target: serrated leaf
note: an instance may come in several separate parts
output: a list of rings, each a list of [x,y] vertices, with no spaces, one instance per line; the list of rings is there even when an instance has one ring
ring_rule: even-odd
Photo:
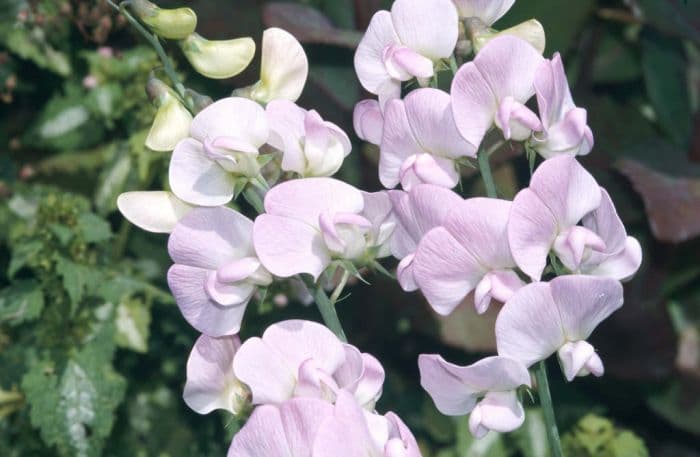
[[[64,287],[72,303],[73,308],[78,305],[84,296],[87,289],[88,285],[95,285],[99,283],[100,272],[91,267],[75,263],[62,257],[57,257],[56,271],[62,278]]]
[[[98,243],[110,239],[112,236],[112,232],[109,223],[100,217],[92,213],[83,213],[78,216],[77,223],[77,229],[82,236],[84,241],[88,243]]]
[[[118,195],[124,191],[127,180],[132,170],[133,160],[124,147],[117,147],[112,150],[112,158],[99,175],[98,186],[95,196],[95,205],[99,214],[105,215],[115,210]]]
[[[54,235],[58,238],[59,242],[62,246],[66,246],[72,239],[74,234],[72,229],[63,225],[57,224],[50,224],[49,228]]]
[[[44,306],[44,297],[38,282],[31,280],[19,281],[1,290],[0,291],[0,323],[7,322],[11,325],[17,325],[21,323],[33,320],[39,317]]]
[[[149,329],[151,318],[151,313],[149,308],[144,303],[137,301],[130,301],[118,305],[116,315],[116,342],[118,346],[143,353],[147,352],[148,347]]]

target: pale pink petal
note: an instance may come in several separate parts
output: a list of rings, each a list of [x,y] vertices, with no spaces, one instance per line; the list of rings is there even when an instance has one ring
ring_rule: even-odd
[[[252,240],[253,222],[243,215],[229,208],[222,207],[212,208],[195,208],[176,225],[168,240],[168,250],[173,262],[206,269],[215,270],[233,260],[250,256],[253,252]]]
[[[262,337],[265,344],[283,356],[290,366],[297,367],[309,359],[314,359],[318,368],[327,373],[333,373],[341,366],[345,359],[345,350],[342,343],[328,328],[321,324],[309,321],[299,320],[287,320],[273,325],[267,328]]]
[[[606,249],[605,243],[597,234],[586,228],[581,226],[573,226],[565,230],[558,235],[553,245],[553,251],[564,266],[569,270],[573,272],[579,272],[585,254],[589,253],[594,254],[602,254]]]
[[[286,402],[279,406],[266,405],[257,407],[242,429],[235,435],[228,452],[228,457],[311,457],[313,443],[322,425],[333,413],[333,406],[325,401],[309,398],[298,398]]]
[[[356,104],[353,114],[353,123],[355,131],[359,138],[373,144],[378,145],[381,143],[382,133],[383,129],[384,117],[378,101],[374,100],[363,100]]]
[[[518,290],[525,285],[525,284],[515,272],[511,270],[495,270],[487,273],[475,288],[474,297],[475,308],[479,314],[484,314],[488,309],[493,298],[504,303]]]
[[[169,169],[169,183],[174,194],[182,200],[193,205],[208,206],[217,206],[225,204],[233,198],[234,190],[234,179],[232,175],[205,154],[202,144],[190,137],[179,142],[172,153]]]
[[[296,220],[318,228],[318,219],[321,213],[325,211],[332,213],[360,213],[365,205],[361,192],[352,186],[336,179],[328,178],[306,178],[287,181],[272,188],[265,197],[265,209],[268,214]]]
[[[489,392],[477,405],[470,418],[470,430],[474,431],[474,428],[483,428],[494,431],[504,433],[510,432],[517,429],[524,423],[525,413],[522,405],[518,399],[518,393],[514,390],[503,392]],[[471,419],[478,418],[478,426],[474,420]]]
[[[193,207],[176,197],[173,193],[165,191],[133,191],[120,194],[117,200],[117,206],[122,215],[133,224],[146,231],[157,233],[170,233],[178,223]]]
[[[559,308],[565,338],[569,341],[586,340],[597,326],[610,315],[623,305],[623,292],[621,284],[617,280],[599,277],[578,275],[568,275],[555,278],[550,283],[552,297]]]
[[[402,258],[397,267],[396,275],[399,283],[402,289],[407,292],[412,292],[418,290],[419,287],[415,280],[414,272],[413,268],[414,254],[412,253]]]
[[[409,157],[402,165],[400,171],[400,180],[403,188],[409,191],[415,186],[421,184],[431,184],[451,189],[459,183],[460,176],[454,160],[426,153],[423,153],[418,155]]]
[[[586,273],[599,276],[604,276],[623,281],[630,279],[638,270],[641,265],[643,256],[641,245],[634,237],[626,237],[625,246],[619,253],[606,258],[593,268]]]
[[[243,142],[257,149],[267,142],[269,133],[268,125],[264,110],[261,105],[249,99],[240,97],[228,97],[220,100],[208,106],[195,117],[190,128],[191,137],[203,143],[207,140],[212,141],[219,137],[230,137]]]
[[[418,246],[413,264],[414,278],[429,303],[438,314],[445,315],[450,314],[476,285],[487,271],[471,253],[443,227],[436,227],[425,235]]]
[[[307,273],[317,279],[330,262],[330,255],[320,232],[312,226],[298,220],[274,215],[262,214],[256,218],[253,231],[253,240],[256,254],[265,268],[274,275],[286,278],[301,273]]]
[[[290,101],[282,99],[278,99],[270,102],[266,107],[266,112],[270,128],[270,132],[268,143],[275,148],[283,152],[282,161],[282,169],[290,171],[294,171],[298,173],[303,173],[305,166],[304,154],[301,145],[301,141],[305,135],[304,126],[305,111],[294,103]]]
[[[536,72],[534,83],[540,115],[543,124],[546,130],[561,120],[567,112],[575,108],[571,95],[568,82],[560,54],[556,52],[551,60],[544,60]]]
[[[386,68],[389,74],[394,80],[401,81],[407,81],[414,77],[426,79],[432,77],[433,73],[433,63],[430,59],[403,45],[393,44],[385,48],[383,54],[383,60]]]
[[[375,456],[379,457],[383,455],[382,449],[378,449],[369,431],[365,415],[353,396],[348,392],[341,390],[337,399],[332,417],[325,420],[319,429],[313,445],[312,457],[362,457]]]
[[[355,397],[362,406],[376,402],[381,395],[385,378],[385,372],[381,364],[376,358],[369,354],[362,353],[363,371],[355,389]]]
[[[538,153],[546,159],[551,158],[557,155],[584,155],[591,151],[593,143],[592,133],[587,124],[587,111],[582,108],[574,108],[565,114],[562,120],[549,128],[545,134],[545,142],[534,142],[534,146]]]
[[[446,92],[431,88],[421,88],[409,93],[404,100],[407,118],[412,131],[418,143],[422,146],[423,150],[431,154],[449,158],[468,157],[476,157],[476,151],[473,145],[463,139],[456,127],[452,112],[450,96]]]
[[[599,377],[605,372],[600,358],[596,353],[594,347],[585,341],[577,341],[567,343],[558,350],[558,357],[562,370],[568,382],[571,382],[576,376],[584,376],[590,374]]]
[[[227,410],[234,414],[238,412],[237,403],[241,403],[244,398],[236,397],[241,395],[243,391],[236,391],[236,379],[233,373],[233,361],[234,355],[241,344],[238,336],[233,336],[218,338],[211,338],[203,334],[197,340],[189,356],[187,363],[187,379],[184,389],[183,397],[186,404],[199,414],[207,414],[216,409],[222,409]]]
[[[508,241],[513,259],[520,269],[534,281],[538,281],[541,277],[547,262],[547,258],[557,235],[557,222],[549,209],[531,189],[523,189],[516,196],[512,204],[508,225]]]
[[[600,206],[601,202],[601,189],[591,174],[581,166],[575,158],[566,156],[560,156],[545,161],[535,170],[528,188],[537,195],[551,211],[558,223],[560,231],[575,225],[586,215]]]
[[[354,66],[361,84],[368,92],[378,95],[387,92],[388,86],[392,84],[392,78],[388,73],[384,64],[383,57],[384,49],[389,45],[399,43],[399,39],[393,25],[391,15],[388,11],[379,11],[373,16],[365,34],[358,46],[354,59]]]
[[[539,282],[530,284],[520,289],[504,306],[499,313],[495,326],[498,354],[519,361],[528,367],[539,361],[543,360],[560,348],[566,340],[559,308],[553,297],[548,283]]]
[[[385,457],[421,457],[422,455],[417,442],[411,431],[399,417],[394,412],[388,412],[385,416],[390,428],[389,436],[390,438],[385,447],[384,452]]]
[[[493,124],[498,105],[498,101],[488,83],[472,60],[463,65],[456,74],[453,80],[451,88],[451,103],[455,124],[462,137],[476,149],[481,143],[486,133]]]
[[[590,213],[583,217],[583,226],[589,229],[598,235],[604,241],[607,253],[616,253],[622,250],[626,244],[627,234],[625,228],[607,191],[601,187],[601,201],[600,206]]]
[[[168,272],[168,283],[180,310],[187,322],[200,332],[212,337],[216,337],[238,333],[246,306],[255,289],[253,285],[246,283],[231,287],[227,299],[237,303],[230,305],[222,305],[213,300],[207,292],[205,288],[209,275],[214,272],[199,268],[176,264],[171,267]]]
[[[496,113],[495,124],[502,130],[505,139],[517,141],[525,141],[530,137],[533,131],[538,131],[542,130],[542,125],[538,117],[525,105],[517,101],[512,96],[507,96],[501,102]]]
[[[455,48],[458,36],[458,18],[457,11],[451,0],[397,0],[392,4],[391,16],[397,34],[401,43],[424,56],[436,60],[450,57]]]
[[[459,11],[460,17],[465,18],[476,17],[480,19],[485,25],[490,26],[503,16],[512,6],[516,0],[453,0]]]
[[[298,371],[298,367],[289,362],[284,356],[266,344],[261,338],[254,337],[245,341],[236,354],[233,363],[233,369],[236,377],[247,385],[251,391],[253,404],[278,404],[293,397],[296,384],[296,378]]]
[[[384,122],[383,135],[380,148],[379,171],[379,177],[382,184],[387,188],[393,188],[399,183],[401,167],[406,160],[411,156],[420,154],[424,152],[412,132],[407,116],[403,100],[390,100],[386,105],[384,113]]]

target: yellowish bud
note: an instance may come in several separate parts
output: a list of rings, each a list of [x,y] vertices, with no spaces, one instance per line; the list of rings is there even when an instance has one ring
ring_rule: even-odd
[[[247,37],[228,40],[208,40],[195,33],[193,33],[179,43],[189,62],[200,74],[213,79],[223,79],[232,77],[243,71],[251,62],[255,53],[255,43],[251,38]]]
[[[184,39],[195,31],[197,23],[197,17],[194,11],[190,8],[185,7],[172,9],[167,9],[161,8],[147,0],[131,0],[131,8],[138,18],[152,30],[157,35],[163,38],[177,40]]]
[[[513,27],[498,32],[492,29],[487,29],[477,32],[472,35],[472,40],[476,53],[491,40],[499,36],[506,35],[516,36],[530,43],[540,54],[544,53],[546,42],[545,32],[540,22],[532,18]]]
[[[180,140],[186,138],[189,134],[190,125],[193,119],[192,115],[182,104],[175,95],[170,88],[161,81],[155,78],[151,78],[147,85],[147,92],[158,109],[154,120],[145,142],[145,145],[150,149],[156,151],[172,151]]]

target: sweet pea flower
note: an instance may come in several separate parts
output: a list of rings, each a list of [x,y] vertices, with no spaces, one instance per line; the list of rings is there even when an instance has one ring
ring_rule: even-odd
[[[371,227],[365,237],[367,249],[371,257],[377,259],[391,255],[391,249],[393,237],[397,224],[395,215],[393,209],[389,191],[367,192],[362,191],[364,206],[361,215],[371,222]]]
[[[528,367],[556,352],[567,380],[571,381],[577,376],[593,375],[602,376],[604,372],[603,364],[592,345],[586,341],[596,327],[623,304],[623,290],[621,284],[614,279],[579,275],[558,276],[549,283],[538,282],[530,284],[522,288],[505,304],[496,321],[496,334],[498,354],[518,360]]]
[[[203,206],[217,206],[225,204],[233,198],[236,178],[254,178],[260,174],[258,159],[259,148],[267,142],[269,132],[265,112],[260,105],[248,99],[237,97],[230,97],[218,101],[204,108],[193,120],[190,130],[190,137],[179,142],[174,150],[169,167],[169,182],[174,193],[181,199],[191,204]]]
[[[412,186],[422,183],[435,184],[443,187],[452,188],[458,184],[460,175],[455,161],[461,157],[476,157],[476,149],[462,138],[455,125],[450,104],[450,96],[445,92],[431,88],[423,88],[411,92],[402,100],[390,100],[385,107],[382,142],[380,149],[379,172],[380,181],[386,188],[393,188],[400,182],[404,190],[410,190]]]
[[[472,18],[477,18],[486,25],[490,26],[503,16],[514,4],[516,0],[453,0],[458,10],[459,17],[463,19]]]
[[[228,336],[217,338],[212,338],[202,334],[197,340],[191,352],[187,362],[187,379],[184,389],[183,397],[185,402],[191,409],[200,414],[207,414],[216,409],[226,410],[234,414],[240,413],[249,402],[249,393],[243,384],[237,380],[233,372],[233,357],[242,344],[237,336]]]
[[[356,104],[353,113],[353,121],[354,129],[358,137],[363,140],[375,145],[380,145],[383,133],[384,114],[377,100],[367,99]]]
[[[421,452],[414,437],[408,428],[395,413],[388,413],[384,416],[369,413],[361,409],[353,397],[345,391],[340,391],[332,415],[325,420],[319,428],[313,447],[312,457],[421,457]]]
[[[302,94],[308,75],[308,60],[303,48],[297,39],[287,31],[275,27],[266,29],[263,33],[260,80],[251,86],[235,90],[235,95],[252,99],[264,104],[277,99],[283,99],[295,102]]]
[[[513,258],[520,269],[535,281],[540,280],[551,250],[568,270],[575,273],[606,276],[620,280],[628,279],[638,270],[642,259],[641,247],[636,239],[628,236],[607,192],[598,185],[593,177],[572,156],[559,156],[542,162],[533,175],[529,187],[520,191],[514,199],[508,224],[508,240]]]
[[[256,258],[252,243],[253,222],[234,210],[224,207],[194,209],[177,224],[169,237],[168,250],[174,264],[168,271],[168,284],[185,319],[197,330],[211,337],[216,337],[238,333],[247,304],[259,286],[268,286],[273,279]]]
[[[446,361],[438,354],[421,354],[418,361],[421,379],[421,385],[428,393],[441,413],[451,416],[460,416],[470,413],[469,426],[471,433],[478,438],[485,436],[490,429],[499,432],[509,432],[518,428],[523,424],[525,417],[524,409],[518,398],[517,389],[523,385],[531,387],[531,379],[527,368],[517,360],[500,356],[487,357],[469,366],[459,366]]]
[[[541,136],[535,135],[531,143],[536,151],[546,159],[562,154],[573,155],[584,155],[589,153],[594,143],[592,131],[587,124],[587,113],[585,109],[576,107],[573,102],[561,57],[557,52],[551,60],[545,60],[537,71],[534,83],[543,130]]]
[[[434,62],[450,57],[455,48],[458,36],[458,17],[456,9],[450,0],[396,0],[393,4],[390,12],[383,10],[375,13],[357,49],[354,60],[355,69],[362,86],[369,92],[379,96],[380,103],[384,105],[385,101],[400,96],[401,82],[416,78],[420,81],[430,79],[434,74]]]
[[[228,452],[228,457],[324,457],[320,454],[312,453],[314,441],[318,435],[319,428],[333,413],[333,406],[325,401],[313,398],[295,398],[278,405],[264,405],[256,408],[244,426],[235,434]]]
[[[351,392],[359,404],[371,410],[381,394],[384,377],[384,371],[380,363],[371,355],[362,353],[355,347],[341,342],[331,331],[321,324],[299,320],[288,320],[269,326],[261,338],[256,337],[246,340],[236,354],[233,363],[235,376],[250,388],[253,404],[279,404],[293,397],[309,397],[318,398],[333,403],[341,389]]]
[[[505,303],[524,283],[514,271],[516,264],[508,247],[507,236],[507,226],[511,203],[504,200],[478,197],[465,200],[452,208],[441,225],[430,230],[421,240],[417,248],[413,265],[414,278],[419,288],[435,311],[442,315],[449,315],[473,289],[475,306],[478,313],[483,313],[488,309],[492,298]]]
[[[472,61],[464,64],[456,74],[451,86],[452,108],[457,128],[466,141],[470,143],[475,149],[479,147],[485,135],[494,124],[502,131],[505,138],[520,141],[528,139],[532,131],[542,130],[540,119],[524,104],[535,94],[534,81],[537,70],[544,61],[543,57],[527,42],[514,36],[504,35],[493,39],[487,43]]]
[[[268,144],[282,152],[281,170],[298,173],[301,177],[326,176],[331,176],[339,170],[345,157],[350,153],[352,147],[349,138],[339,127],[334,124],[323,120],[315,110],[308,111],[301,108],[291,101],[279,99],[271,102],[267,105],[266,109],[270,130]]]
[[[414,279],[413,266],[415,252],[420,241],[427,232],[443,223],[450,210],[464,200],[456,193],[443,187],[426,184],[421,184],[412,188],[410,192],[394,190],[389,192],[396,220],[396,227],[391,242],[391,252],[393,256],[400,260],[397,270],[397,278],[403,290],[409,292],[419,289]]]
[[[381,235],[375,232],[379,227],[373,223],[374,214],[364,214],[365,198],[361,191],[341,181],[330,178],[304,178],[285,182],[274,187],[267,193],[264,203],[266,213],[256,217],[253,237],[256,252],[264,266],[277,277],[288,277],[307,272],[316,280],[335,258],[349,260],[364,259]]]
[[[156,233],[170,233],[181,219],[192,210],[193,206],[186,203],[176,197],[173,193],[165,191],[132,191],[120,194],[117,199],[117,206],[122,215],[133,224],[146,231]]]

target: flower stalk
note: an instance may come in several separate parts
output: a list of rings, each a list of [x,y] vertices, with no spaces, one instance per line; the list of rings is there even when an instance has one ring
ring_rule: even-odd
[[[487,196],[490,198],[497,198],[497,191],[491,169],[489,161],[489,154],[487,150],[481,149],[478,154],[478,163],[481,174],[486,188]]]
[[[545,422],[546,430],[552,457],[563,457],[563,453],[560,440],[559,433],[554,412],[553,404],[549,386],[545,361],[542,360],[535,365],[534,371],[537,382],[537,387]]]

